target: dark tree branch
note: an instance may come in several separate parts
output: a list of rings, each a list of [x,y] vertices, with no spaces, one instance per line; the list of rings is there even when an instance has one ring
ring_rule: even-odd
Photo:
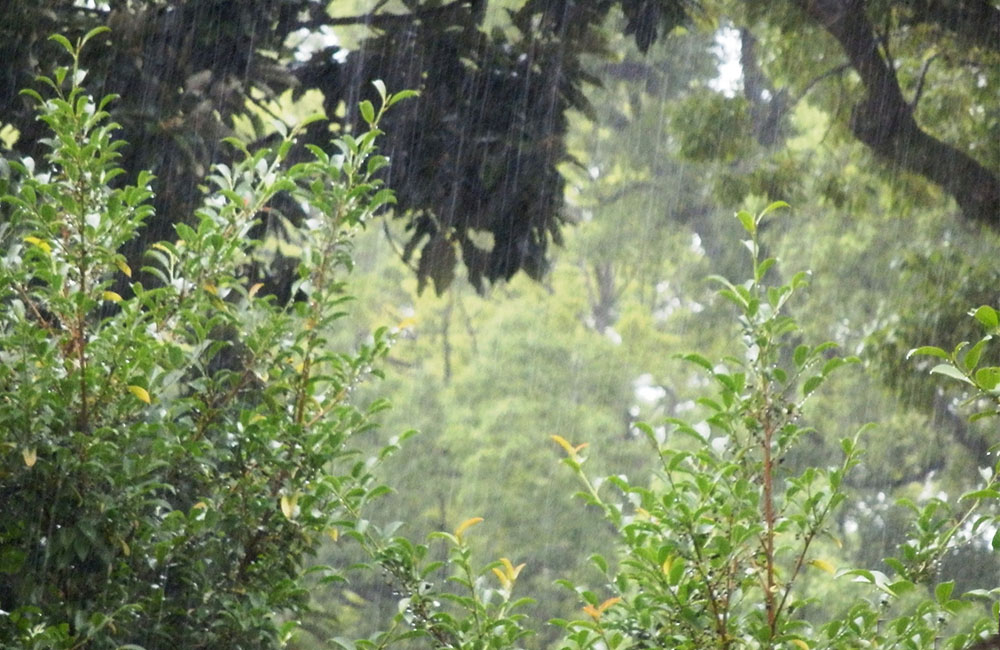
[[[830,77],[842,74],[851,67],[849,63],[843,63],[815,77],[808,82],[800,93],[795,98],[792,102],[793,107],[799,102],[820,82]]]
[[[935,54],[926,59],[922,67],[916,89],[911,104],[911,108],[915,110],[922,95],[926,76],[933,61],[939,55]]]
[[[881,53],[870,21],[865,13],[863,0],[796,0],[797,4],[839,42],[866,90],[866,97],[855,105],[851,119],[851,127],[856,137],[872,149],[876,155],[896,167],[919,174],[940,185],[953,196],[968,219],[1000,230],[1000,179],[963,151],[930,135],[916,123],[911,106],[904,98],[894,71]]]

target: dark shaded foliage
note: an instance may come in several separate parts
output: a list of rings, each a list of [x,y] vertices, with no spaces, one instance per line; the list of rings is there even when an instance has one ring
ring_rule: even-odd
[[[309,0],[268,0],[250,3],[225,0],[110,2],[110,11],[83,9],[66,0],[45,3],[11,0],[0,28],[0,60],[13,63],[0,72],[0,108],[21,133],[15,152],[39,157],[41,128],[17,92],[48,71],[56,53],[45,37],[59,31],[72,39],[101,24],[113,28],[105,46],[90,49],[83,65],[91,71],[90,86],[97,92],[121,95],[113,117],[124,126],[122,137],[130,143],[122,163],[130,173],[147,168],[157,175],[157,215],[148,222],[146,241],[173,237],[172,223],[188,218],[198,198],[171,189],[192,186],[213,162],[229,162],[234,152],[218,149],[219,139],[230,132],[231,118],[249,103],[273,98],[288,90],[320,89],[329,117],[343,113],[340,129],[357,128],[358,116],[350,110],[374,79],[384,79],[391,89],[418,88],[425,99],[400,111],[385,125],[392,136],[385,146],[394,163],[390,176],[411,234],[404,255],[420,254],[416,267],[422,287],[429,279],[440,292],[450,284],[460,257],[476,287],[524,271],[536,279],[544,272],[549,242],[559,242],[563,182],[556,166],[568,158],[563,141],[568,108],[587,109],[583,86],[594,81],[580,63],[585,54],[603,52],[602,25],[612,8],[621,5],[626,29],[642,50],[685,19],[686,0],[632,0],[579,3],[568,0],[532,0],[511,16],[516,29],[486,33],[483,27],[485,0],[406,2],[409,12],[330,18],[326,4]],[[360,48],[345,55],[336,46],[322,49],[303,62],[292,58],[296,30],[338,25],[365,25],[370,32]],[[474,245],[471,230],[491,233],[494,244],[490,250]],[[329,133],[317,125],[302,140],[324,144]]]

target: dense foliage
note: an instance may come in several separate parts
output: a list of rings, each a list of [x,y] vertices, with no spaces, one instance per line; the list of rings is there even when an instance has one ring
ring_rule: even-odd
[[[110,289],[116,275],[134,275],[120,250],[150,214],[150,175],[141,173],[138,184],[112,188],[121,141],[105,109],[113,97],[96,102],[79,86],[87,73],[78,66],[79,46],[100,32],[95,30],[73,47],[63,36],[53,39],[71,53],[74,63],[43,79],[46,96],[27,90],[51,134],[44,160],[12,162],[16,178],[5,197],[0,274],[0,427],[3,449],[0,485],[0,635],[6,648],[248,648],[276,646],[289,635],[275,614],[301,609],[309,598],[301,582],[305,560],[326,536],[355,527],[365,503],[380,493],[370,474],[378,459],[358,457],[357,443],[379,403],[360,410],[347,398],[385,352],[389,337],[383,328],[359,347],[339,351],[327,344],[348,299],[342,279],[351,266],[350,238],[392,195],[371,177],[386,160],[373,153],[380,113],[367,103],[362,109],[371,131],[335,141],[336,156],[313,148],[314,159],[288,166],[287,154],[300,128],[289,131],[275,149],[242,150],[239,164],[214,168],[194,226],[177,224],[175,239],[155,243],[147,250],[148,272],[161,282],[153,289],[132,281],[128,298]],[[250,270],[266,262],[266,253],[249,233],[279,193],[301,204],[309,215],[301,231],[303,249],[294,284],[301,300],[284,305],[247,280]],[[383,109],[400,98],[382,93]],[[328,580],[335,572],[315,568]]]

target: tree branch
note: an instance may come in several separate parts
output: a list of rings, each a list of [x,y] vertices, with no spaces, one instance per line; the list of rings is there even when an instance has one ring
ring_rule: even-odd
[[[796,0],[797,4],[839,42],[866,90],[866,97],[855,105],[851,118],[851,128],[857,138],[870,147],[875,154],[895,167],[919,174],[938,184],[953,196],[968,219],[1000,230],[1000,179],[963,151],[937,139],[921,129],[914,119],[911,105],[904,99],[895,72],[880,52],[873,28],[865,12],[863,0]]]
[[[911,104],[912,109],[915,110],[922,95],[926,76],[933,61],[939,55],[935,54],[926,59],[922,67],[916,89]]]

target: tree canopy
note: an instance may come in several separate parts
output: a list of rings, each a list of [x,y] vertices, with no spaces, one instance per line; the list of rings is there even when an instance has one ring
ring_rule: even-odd
[[[746,116],[760,142],[778,144],[791,107],[805,95],[824,106],[843,129],[867,146],[887,169],[922,175],[952,196],[967,219],[1000,228],[1000,152],[985,143],[1000,141],[1000,122],[995,109],[1000,35],[1000,8],[986,0],[798,1],[790,3],[665,0],[530,0],[519,4],[482,0],[328,3],[304,0],[238,3],[215,0],[112,1],[90,9],[70,0],[45,3],[11,0],[1,30],[0,56],[8,63],[0,78],[0,102],[6,121],[17,133],[14,151],[38,156],[43,131],[17,92],[50,69],[54,53],[45,36],[58,31],[74,37],[100,24],[113,28],[103,48],[92,48],[85,61],[96,89],[124,97],[114,113],[130,143],[122,165],[131,175],[150,168],[162,188],[193,181],[213,162],[232,160],[233,153],[216,145],[251,105],[254,136],[263,144],[274,135],[264,116],[287,91],[295,98],[316,89],[336,131],[358,129],[357,100],[370,97],[370,81],[380,77],[392,88],[418,88],[426,98],[390,118],[386,148],[393,162],[388,178],[400,197],[397,215],[408,224],[403,258],[412,259],[419,279],[441,291],[449,286],[460,260],[477,288],[522,271],[539,280],[547,269],[550,244],[560,242],[566,222],[560,164],[573,161],[565,145],[568,111],[592,112],[586,89],[602,82],[589,66],[594,57],[609,57],[608,38],[615,32],[628,36],[641,53],[676,29],[714,29],[727,23],[743,30],[746,105],[727,115]],[[188,215],[196,197],[161,192],[147,230],[151,241],[170,233],[170,225]],[[707,113],[673,137],[696,138],[699,131],[732,128],[732,122],[707,123]],[[324,143],[326,127],[313,126],[300,141]],[[292,204],[270,222],[300,218]],[[643,77],[641,62],[623,74]],[[355,42],[341,42],[346,28]]]

